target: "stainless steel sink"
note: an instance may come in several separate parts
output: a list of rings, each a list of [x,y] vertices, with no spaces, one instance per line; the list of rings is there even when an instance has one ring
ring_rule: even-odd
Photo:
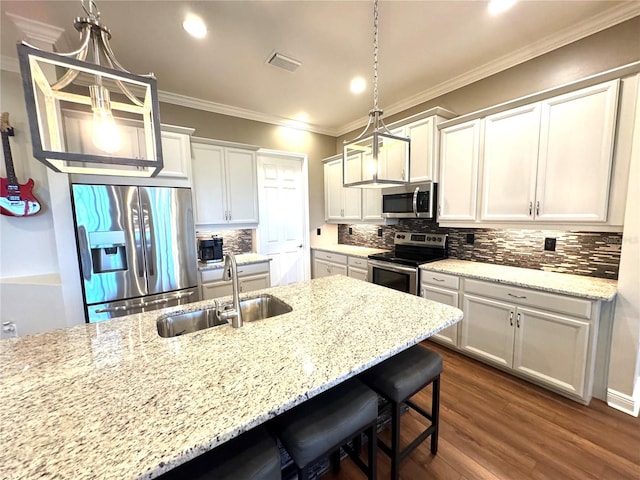
[[[158,334],[162,337],[173,337],[228,323],[220,317],[219,313],[232,308],[232,304],[220,304],[219,310],[214,307],[196,311],[173,315],[169,314],[160,316],[157,321]],[[272,295],[264,294],[239,301],[244,323],[269,318],[287,313],[292,311],[292,307]]]

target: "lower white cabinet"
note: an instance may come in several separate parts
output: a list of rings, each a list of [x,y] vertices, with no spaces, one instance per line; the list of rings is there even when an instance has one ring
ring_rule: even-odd
[[[458,277],[439,273],[429,272],[422,270],[420,273],[421,297],[458,308],[459,306],[459,295],[458,291],[459,281]],[[453,346],[458,346],[459,327],[460,323],[456,324],[446,328],[440,332],[431,336],[430,339],[438,343]]]
[[[245,293],[270,287],[270,272],[269,261],[246,265],[237,265],[239,293]],[[223,280],[223,267],[218,269],[206,270],[200,272],[201,278],[202,300],[213,299],[233,294],[232,280]]]
[[[359,257],[317,250],[313,250],[313,278],[319,278],[339,274],[365,281],[369,281],[368,274],[368,263],[366,258]]]
[[[364,281],[369,281],[368,276],[368,262],[366,258],[350,256],[348,258],[348,266],[347,273],[349,277],[358,279]]]

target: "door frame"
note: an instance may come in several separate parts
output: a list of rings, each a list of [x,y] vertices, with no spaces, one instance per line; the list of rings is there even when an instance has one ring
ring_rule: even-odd
[[[303,260],[304,276],[303,280],[308,280],[311,278],[309,229],[309,189],[308,166],[308,154],[290,152],[261,148],[256,153],[258,177],[258,198],[262,198],[262,178],[260,172],[262,165],[262,156],[277,157],[288,160],[296,160],[301,162],[302,168],[303,219]],[[255,236],[254,243],[257,253],[260,253],[261,246],[260,239],[261,227],[262,223],[260,222],[255,230]],[[262,203],[259,201],[259,211]],[[261,214],[258,218],[262,218]]]

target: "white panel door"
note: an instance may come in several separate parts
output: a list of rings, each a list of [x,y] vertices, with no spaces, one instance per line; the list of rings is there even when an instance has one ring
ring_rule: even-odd
[[[422,297],[441,303],[458,308],[459,293],[455,291],[428,286],[423,284],[421,290]],[[458,346],[458,333],[460,322],[437,333],[431,336],[430,339],[442,344]]]
[[[260,153],[258,159],[260,206],[260,216],[261,220],[258,230],[259,250],[261,254],[269,256],[272,260],[270,264],[271,286],[283,285],[305,280],[304,257],[304,246],[305,242],[304,229],[306,212],[304,210],[304,192],[302,174],[303,158],[288,158]]]
[[[480,119],[450,127],[441,130],[440,182],[439,187],[439,220],[475,220],[478,177],[479,146],[480,132]]]
[[[491,363],[507,367],[512,367],[514,339],[515,308],[509,304],[470,295],[463,295],[463,317],[460,335],[460,348]]]
[[[493,221],[529,221],[533,219],[539,139],[540,115],[540,103],[490,115],[485,119],[484,142],[481,219]]]
[[[516,311],[516,329],[513,368],[528,376],[569,393],[584,397],[585,377],[589,347],[589,323],[568,317],[526,308],[518,307]]]
[[[194,143],[192,145],[192,163],[193,191],[195,210],[195,221],[197,225],[226,223],[226,187],[224,165],[224,151],[223,147],[206,144]]]
[[[536,221],[577,221],[581,222],[606,221],[607,213],[619,84],[619,79],[546,100],[542,104],[540,151],[538,165],[536,202]]]
[[[256,156],[254,151],[230,148],[227,148],[225,152],[226,158],[225,168],[228,188],[227,193],[228,200],[227,205],[228,224],[237,224],[258,223],[258,193],[256,167]]]

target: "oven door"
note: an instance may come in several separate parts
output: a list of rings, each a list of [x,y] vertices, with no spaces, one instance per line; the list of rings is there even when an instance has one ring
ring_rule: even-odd
[[[417,269],[414,267],[409,267],[387,262],[378,261],[369,259],[368,264],[369,276],[370,282],[400,291],[416,295],[417,293]]]

